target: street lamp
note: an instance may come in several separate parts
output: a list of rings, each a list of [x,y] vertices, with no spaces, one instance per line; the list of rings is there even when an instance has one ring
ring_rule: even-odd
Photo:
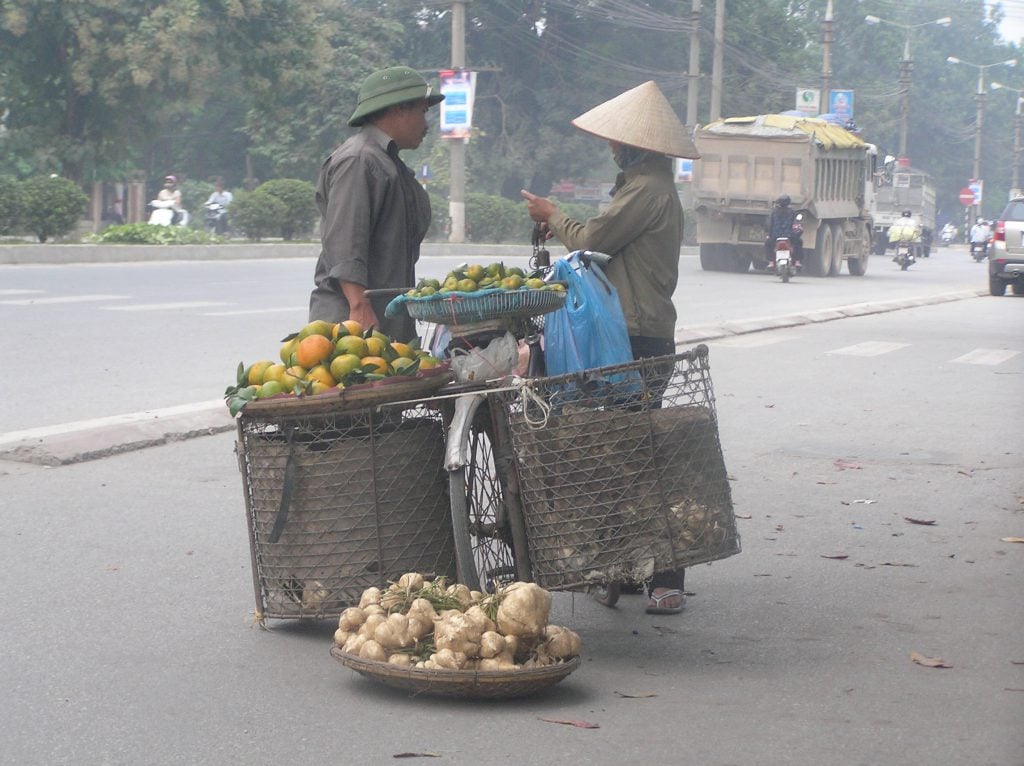
[[[997,66],[1016,66],[1019,61],[1015,58],[989,64],[979,64],[963,60],[957,57],[949,56],[947,62],[955,64],[961,64],[977,68],[978,72],[977,90],[976,94],[977,112],[975,130],[975,142],[973,164],[973,174],[972,181],[979,181],[981,177],[981,153],[982,131],[984,112],[985,89],[984,84],[984,73],[986,69]],[[976,220],[980,205],[976,205],[971,208],[972,217],[971,224]]]
[[[1021,108],[1024,104],[1024,90],[1015,88],[996,82],[991,82],[992,90],[1001,89],[1009,90],[1017,95],[1014,125],[1014,144],[1013,153],[1014,159],[1012,173],[1011,194],[1016,195],[1020,194],[1020,170],[1022,147],[1022,122],[1024,122],[1024,113]]]
[[[930,25],[948,27],[951,23],[951,17],[944,17],[930,21],[911,25],[894,22],[872,15],[867,15],[864,20],[869,25],[886,24],[900,28],[905,31],[905,41],[902,61],[900,67],[901,125],[899,147],[899,157],[906,157],[909,113],[910,108],[909,101],[912,68],[913,64],[910,53],[910,41],[913,30]]]

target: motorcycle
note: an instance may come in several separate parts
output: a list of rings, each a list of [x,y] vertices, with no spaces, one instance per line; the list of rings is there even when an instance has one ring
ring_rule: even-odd
[[[896,251],[893,260],[899,265],[901,270],[905,271],[917,261],[913,254],[912,243],[903,240],[896,242]]]
[[[222,235],[227,233],[227,222],[226,206],[222,204],[214,202],[210,202],[203,204],[206,210],[205,217],[205,225],[208,232]]]
[[[971,242],[970,247],[970,253],[975,262],[980,262],[986,259],[987,256],[988,242]]]
[[[940,234],[940,246],[947,247],[953,244],[956,236],[956,230],[951,227],[944,227]]]
[[[788,283],[791,277],[796,275],[800,268],[793,256],[793,245],[791,238],[798,238],[802,233],[802,214],[798,214],[791,227],[792,237],[781,237],[776,239],[774,251],[774,273],[781,278],[782,283]]]
[[[174,210],[174,200],[161,200],[157,199],[148,203],[148,207],[152,210],[148,223],[155,225],[166,226],[170,226],[176,224],[183,227],[187,226],[189,219],[189,215],[187,211],[183,209],[179,211]]]

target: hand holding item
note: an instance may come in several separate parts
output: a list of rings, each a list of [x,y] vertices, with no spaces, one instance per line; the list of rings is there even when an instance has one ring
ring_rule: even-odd
[[[521,196],[526,200],[528,213],[532,220],[537,222],[546,223],[557,208],[551,201],[533,194],[525,190],[521,190]]]

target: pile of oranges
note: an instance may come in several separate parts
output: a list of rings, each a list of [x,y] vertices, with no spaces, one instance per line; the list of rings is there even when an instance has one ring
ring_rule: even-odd
[[[322,320],[316,320],[284,338],[279,353],[279,360],[264,359],[249,365],[239,363],[236,385],[228,388],[224,394],[234,415],[248,401],[284,394],[305,395],[320,394],[330,390],[398,375],[410,376],[438,366],[439,360],[420,348],[418,338],[408,343],[393,341],[378,329],[364,330],[359,323],[351,320],[333,324]]]

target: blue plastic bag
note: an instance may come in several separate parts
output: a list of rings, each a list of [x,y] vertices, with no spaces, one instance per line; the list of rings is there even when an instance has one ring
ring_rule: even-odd
[[[627,327],[616,290],[597,263],[591,260],[585,265],[581,257],[582,251],[575,251],[554,263],[554,279],[567,282],[567,299],[564,307],[545,316],[544,355],[548,375],[555,376],[602,367],[632,362],[633,358]]]

